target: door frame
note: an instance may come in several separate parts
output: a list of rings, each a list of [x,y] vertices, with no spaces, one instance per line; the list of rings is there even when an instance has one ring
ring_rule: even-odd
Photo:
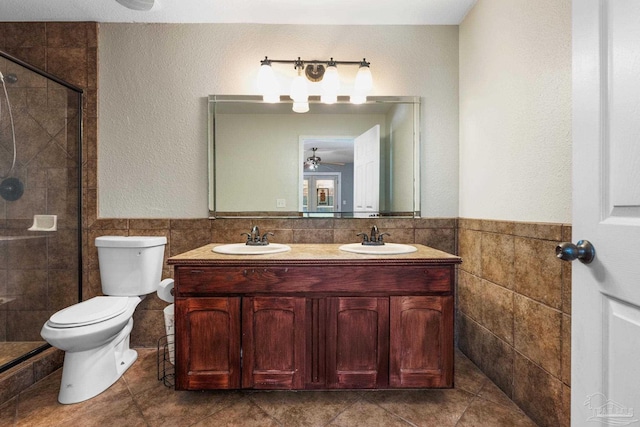
[[[335,210],[330,213],[335,214],[342,212],[341,207],[341,200],[342,172],[305,172],[303,175],[303,181],[310,176],[314,177],[320,177],[321,180],[324,177],[329,177],[327,178],[335,177],[336,184],[334,190],[334,204]],[[324,214],[328,212],[309,211],[309,201],[307,201],[307,210],[306,214],[312,215],[310,214]],[[301,194],[300,201],[301,206],[300,208],[300,212],[303,212],[303,197]],[[311,185],[309,185],[309,192],[308,197],[311,198]]]

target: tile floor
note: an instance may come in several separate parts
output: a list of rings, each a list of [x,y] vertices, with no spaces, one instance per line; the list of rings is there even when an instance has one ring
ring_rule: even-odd
[[[157,380],[156,351],[151,349],[139,349],[139,359],[118,382],[105,392],[89,401],[72,405],[61,405],[56,401],[62,370],[57,371],[0,406],[0,426],[117,426],[121,427],[146,426],[384,426],[478,427],[483,426],[535,427],[534,423],[471,362],[458,351],[456,355],[455,389],[439,390],[294,392],[243,392],[235,391],[177,392]]]

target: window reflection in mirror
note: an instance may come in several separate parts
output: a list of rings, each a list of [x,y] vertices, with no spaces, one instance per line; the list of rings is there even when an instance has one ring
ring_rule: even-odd
[[[342,96],[336,104],[326,105],[311,97],[309,113],[300,114],[292,112],[290,103],[283,96],[278,104],[263,103],[257,96],[209,96],[209,204],[211,217],[363,217],[384,216],[413,217],[419,214],[418,140],[419,99],[414,97],[372,97],[364,105],[351,105]]]

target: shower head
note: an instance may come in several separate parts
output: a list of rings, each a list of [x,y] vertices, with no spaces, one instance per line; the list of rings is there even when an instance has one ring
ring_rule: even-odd
[[[0,182],[0,197],[8,201],[15,201],[21,198],[24,192],[24,188],[23,184],[19,179],[14,177],[9,178],[5,179]]]

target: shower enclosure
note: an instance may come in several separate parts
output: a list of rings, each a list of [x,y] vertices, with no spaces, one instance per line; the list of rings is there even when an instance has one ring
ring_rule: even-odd
[[[0,373],[48,347],[40,335],[41,328],[51,314],[81,300],[81,237],[82,117],[83,95],[82,90],[0,51],[0,135]]]

